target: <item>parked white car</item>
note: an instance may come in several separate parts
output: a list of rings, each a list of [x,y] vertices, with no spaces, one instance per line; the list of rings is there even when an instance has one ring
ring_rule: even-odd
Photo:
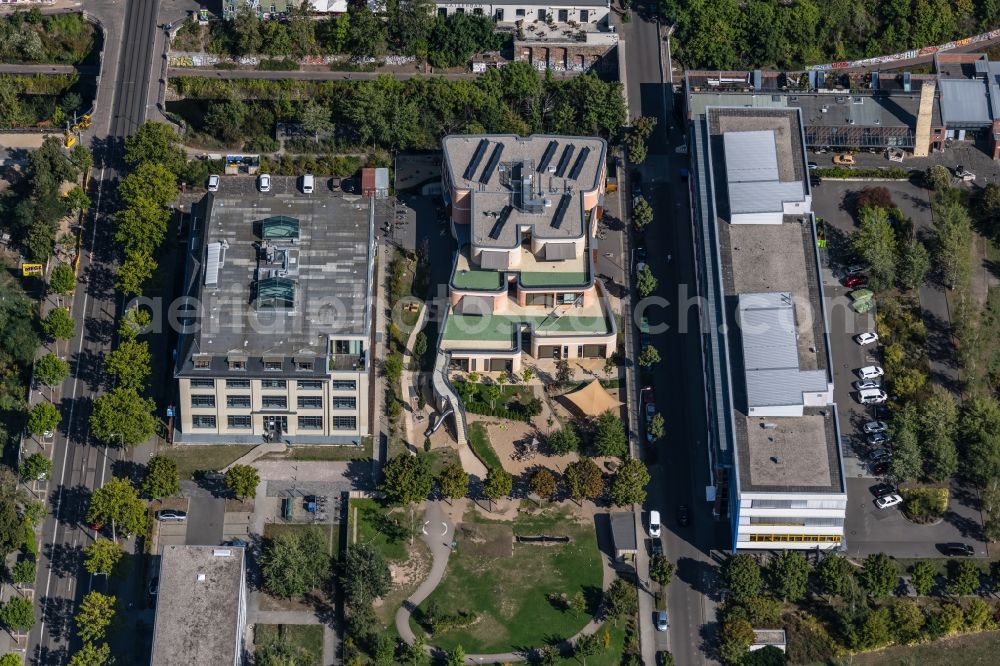
[[[899,504],[903,501],[900,495],[896,494],[890,494],[877,498],[875,501],[876,506],[881,509],[889,508]]]
[[[883,390],[876,388],[872,389],[864,389],[857,392],[857,399],[859,403],[866,405],[884,403],[887,399],[887,394]]]
[[[856,335],[854,338],[855,342],[862,346],[878,342],[879,338],[876,332],[866,332]]]
[[[875,379],[883,376],[884,372],[883,367],[873,365],[871,366],[866,366],[861,368],[856,371],[859,376],[864,380]]]
[[[651,510],[649,513],[649,535],[653,538],[659,538],[661,534],[661,527],[660,512],[656,510]]]
[[[258,187],[260,192],[269,192],[271,185],[271,179],[269,174],[260,174],[258,180]]]
[[[214,174],[209,176],[208,183],[208,192],[217,192],[219,189],[220,180],[220,176]]]

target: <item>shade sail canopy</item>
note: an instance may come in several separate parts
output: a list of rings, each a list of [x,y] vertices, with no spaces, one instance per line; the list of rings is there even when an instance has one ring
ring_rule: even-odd
[[[612,396],[604,389],[599,380],[595,379],[582,388],[565,396],[575,407],[588,416],[598,416],[606,411],[619,408],[621,403]]]

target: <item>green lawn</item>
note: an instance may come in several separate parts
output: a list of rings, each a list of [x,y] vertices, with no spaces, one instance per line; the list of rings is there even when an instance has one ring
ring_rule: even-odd
[[[580,591],[587,597],[591,613],[599,602],[602,582],[602,568],[593,523],[574,521],[557,507],[538,518],[520,518],[512,524],[477,519],[464,525],[477,533],[467,536],[460,527],[456,533],[457,549],[450,559],[444,579],[418,610],[412,623],[416,631],[424,631],[417,621],[433,602],[444,612],[473,612],[478,620],[468,626],[440,632],[430,640],[435,646],[451,649],[460,644],[469,652],[502,652],[564,639],[577,633],[588,621],[589,615],[558,609],[549,600],[550,595],[564,595],[568,599]],[[568,535],[572,541],[564,545],[514,544],[511,555],[511,528],[517,533]]]
[[[587,273],[583,271],[551,272],[540,271],[528,271],[519,273],[520,282],[526,287],[567,286],[580,286],[587,284]]]
[[[598,630],[596,634],[601,641],[602,649],[597,655],[587,658],[587,666],[620,666],[624,650],[624,644],[626,629],[626,624],[623,619],[616,623],[608,622],[602,625]],[[556,664],[582,666],[581,661],[575,657],[558,658]],[[608,649],[603,649],[605,633],[606,631],[608,636]]]
[[[456,289],[475,290],[496,291],[502,287],[501,272],[488,270],[471,269],[462,271],[455,272],[452,277],[452,284]]]
[[[411,521],[410,511],[403,508],[387,508],[375,500],[367,499],[350,499],[349,518],[352,523],[349,528],[348,534],[354,534],[353,522],[357,514],[357,542],[371,544],[389,561],[400,561],[407,560],[410,536],[417,533],[416,524],[422,524],[422,514],[414,514]]]
[[[230,464],[250,451],[256,445],[196,445],[184,446],[176,445],[172,446],[162,445],[157,449],[157,454],[167,457],[176,461],[180,478],[189,480],[193,478],[196,471],[218,470]]]
[[[260,651],[273,643],[281,641],[298,649],[298,658],[295,663],[302,666],[321,666],[323,662],[323,625],[269,625],[257,624],[254,629],[254,637],[255,651]]]
[[[487,467],[502,467],[501,463],[490,442],[486,426],[480,422],[474,422],[469,424],[468,429],[468,438],[469,444],[476,455]]]
[[[265,523],[263,536],[265,540],[272,540],[282,534],[300,534],[311,529],[315,529],[322,530],[326,537],[327,547],[327,553],[335,556],[339,551],[339,530],[336,525],[326,524],[319,525],[303,524],[269,523]]]
[[[890,648],[876,652],[856,655],[850,660],[855,666],[929,666],[989,666],[997,663],[997,652],[1000,647],[1000,632],[993,631],[954,637],[915,646]],[[838,663],[849,663],[847,660]]]

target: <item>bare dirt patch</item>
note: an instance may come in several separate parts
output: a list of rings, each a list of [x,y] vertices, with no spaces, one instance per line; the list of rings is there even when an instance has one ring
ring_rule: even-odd
[[[511,525],[503,524],[459,523],[456,530],[461,539],[461,546],[468,555],[475,557],[498,558],[510,558],[513,554],[513,529]]]

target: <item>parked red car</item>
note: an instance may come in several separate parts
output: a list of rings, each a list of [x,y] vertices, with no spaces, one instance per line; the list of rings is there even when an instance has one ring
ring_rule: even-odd
[[[849,288],[859,288],[867,286],[867,280],[864,276],[856,275],[852,275],[847,277],[844,281],[844,285]]]

